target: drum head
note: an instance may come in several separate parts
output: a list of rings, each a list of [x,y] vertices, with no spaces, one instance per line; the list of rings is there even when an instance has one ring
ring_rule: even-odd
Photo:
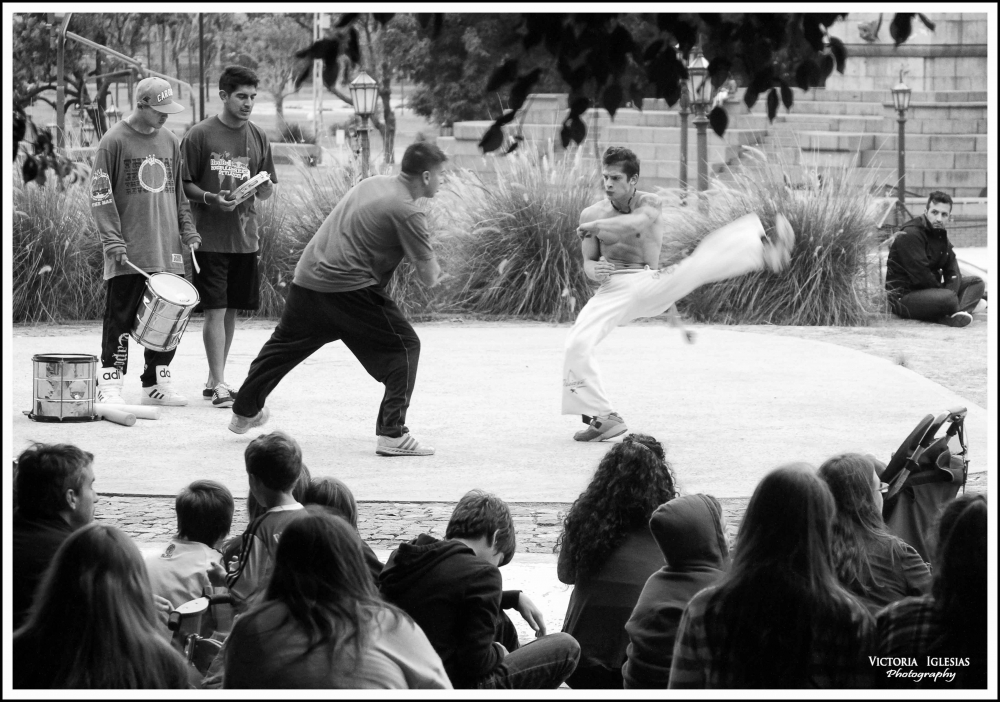
[[[97,357],[93,355],[81,354],[37,354],[32,357],[32,362],[57,363],[65,362],[68,363],[97,363]]]
[[[148,284],[154,293],[163,300],[179,305],[185,306],[197,304],[199,298],[196,288],[184,278],[170,273],[157,273],[150,277]]]

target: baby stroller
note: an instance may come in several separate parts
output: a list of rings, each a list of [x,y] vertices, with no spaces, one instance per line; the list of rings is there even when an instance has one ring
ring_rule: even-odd
[[[933,546],[931,539],[937,518],[943,506],[965,489],[969,463],[964,424],[968,408],[956,407],[936,416],[928,414],[917,425],[896,451],[880,477],[889,487],[883,501],[883,517],[891,532],[915,548],[924,560],[929,562]],[[955,452],[948,445],[956,437],[960,451]],[[946,429],[944,434],[936,436],[941,429]]]

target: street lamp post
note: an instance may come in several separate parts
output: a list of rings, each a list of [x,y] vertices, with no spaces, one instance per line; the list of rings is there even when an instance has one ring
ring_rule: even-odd
[[[911,89],[902,81],[905,69],[901,69],[899,83],[892,88],[891,92],[894,106],[897,112],[898,130],[897,148],[898,158],[897,209],[899,216],[903,217],[906,213],[905,202],[905,127],[906,117],[911,95]]]
[[[680,121],[680,161],[679,184],[680,188],[686,193],[688,186],[688,117],[690,110],[690,100],[686,83],[681,85],[680,110],[679,108]]]
[[[695,114],[694,123],[697,131],[698,175],[698,191],[703,192],[708,189],[707,125],[708,119],[705,113],[709,103],[710,83],[708,79],[708,62],[703,55],[700,44],[695,47],[695,53],[688,67],[688,88],[692,108]]]
[[[358,129],[361,133],[362,153],[362,179],[368,178],[369,158],[368,118],[373,113],[377,96],[377,84],[366,72],[361,72],[349,85],[356,115],[361,118],[361,125]]]

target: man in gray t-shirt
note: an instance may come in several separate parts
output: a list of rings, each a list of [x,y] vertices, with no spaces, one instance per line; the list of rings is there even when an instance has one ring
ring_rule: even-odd
[[[421,343],[414,330],[384,289],[404,256],[410,258],[422,283],[432,288],[444,278],[430,243],[425,215],[414,203],[419,197],[433,197],[438,190],[445,154],[435,145],[420,141],[406,148],[398,176],[375,176],[360,182],[344,196],[306,246],[297,265],[279,324],[254,361],[234,403],[230,431],[241,434],[268,421],[269,411],[264,405],[267,397],[287,373],[326,343],[342,340],[372,377],[386,386],[376,423],[377,455],[432,455],[435,449],[419,444],[404,424],[415,381]]]

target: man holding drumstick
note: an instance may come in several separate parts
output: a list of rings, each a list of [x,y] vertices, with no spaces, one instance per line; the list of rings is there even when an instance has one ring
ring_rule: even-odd
[[[228,66],[219,78],[219,94],[224,108],[220,113],[193,126],[180,143],[185,160],[184,191],[191,201],[197,227],[204,239],[197,258],[201,268],[194,271],[193,281],[199,293],[205,317],[203,337],[209,368],[208,380],[202,394],[216,407],[229,408],[234,404],[235,393],[225,379],[225,366],[234,335],[237,310],[257,310],[259,305],[258,255],[259,243],[254,200],[269,198],[273,192],[272,184],[277,182],[270,143],[265,131],[249,120],[257,94],[258,77],[254,71],[240,66]],[[269,175],[249,198],[239,204],[229,194],[263,171]]]
[[[578,231],[581,238],[585,274],[602,285],[581,310],[565,342],[562,403],[562,414],[580,414],[588,427],[573,435],[576,441],[602,441],[627,432],[625,421],[613,408],[603,388],[594,355],[595,347],[616,327],[637,318],[660,315],[699,286],[767,268],[777,273],[788,264],[795,236],[783,215],[776,215],[776,235],[769,239],[756,215],[749,214],[707,235],[688,258],[664,271],[659,270],[659,255],[666,226],[661,214],[662,204],[655,194],[638,191],[639,161],[631,149],[609,146],[602,159],[603,182],[607,198],[583,210]]]
[[[126,404],[121,395],[124,376],[127,370],[129,333],[146,286],[146,278],[137,269],[150,273],[167,272],[184,276],[181,243],[195,250],[201,243],[186,196],[180,186],[182,163],[179,139],[168,130],[161,129],[169,116],[184,110],[172,97],[171,85],[163,78],[149,77],[139,82],[136,88],[136,109],[124,120],[110,128],[98,144],[91,180],[91,207],[104,249],[104,278],[107,282],[101,357],[102,367],[98,380],[97,402],[112,404]],[[183,406],[188,401],[171,388],[169,365],[177,350],[155,351],[145,348],[141,404]]]

